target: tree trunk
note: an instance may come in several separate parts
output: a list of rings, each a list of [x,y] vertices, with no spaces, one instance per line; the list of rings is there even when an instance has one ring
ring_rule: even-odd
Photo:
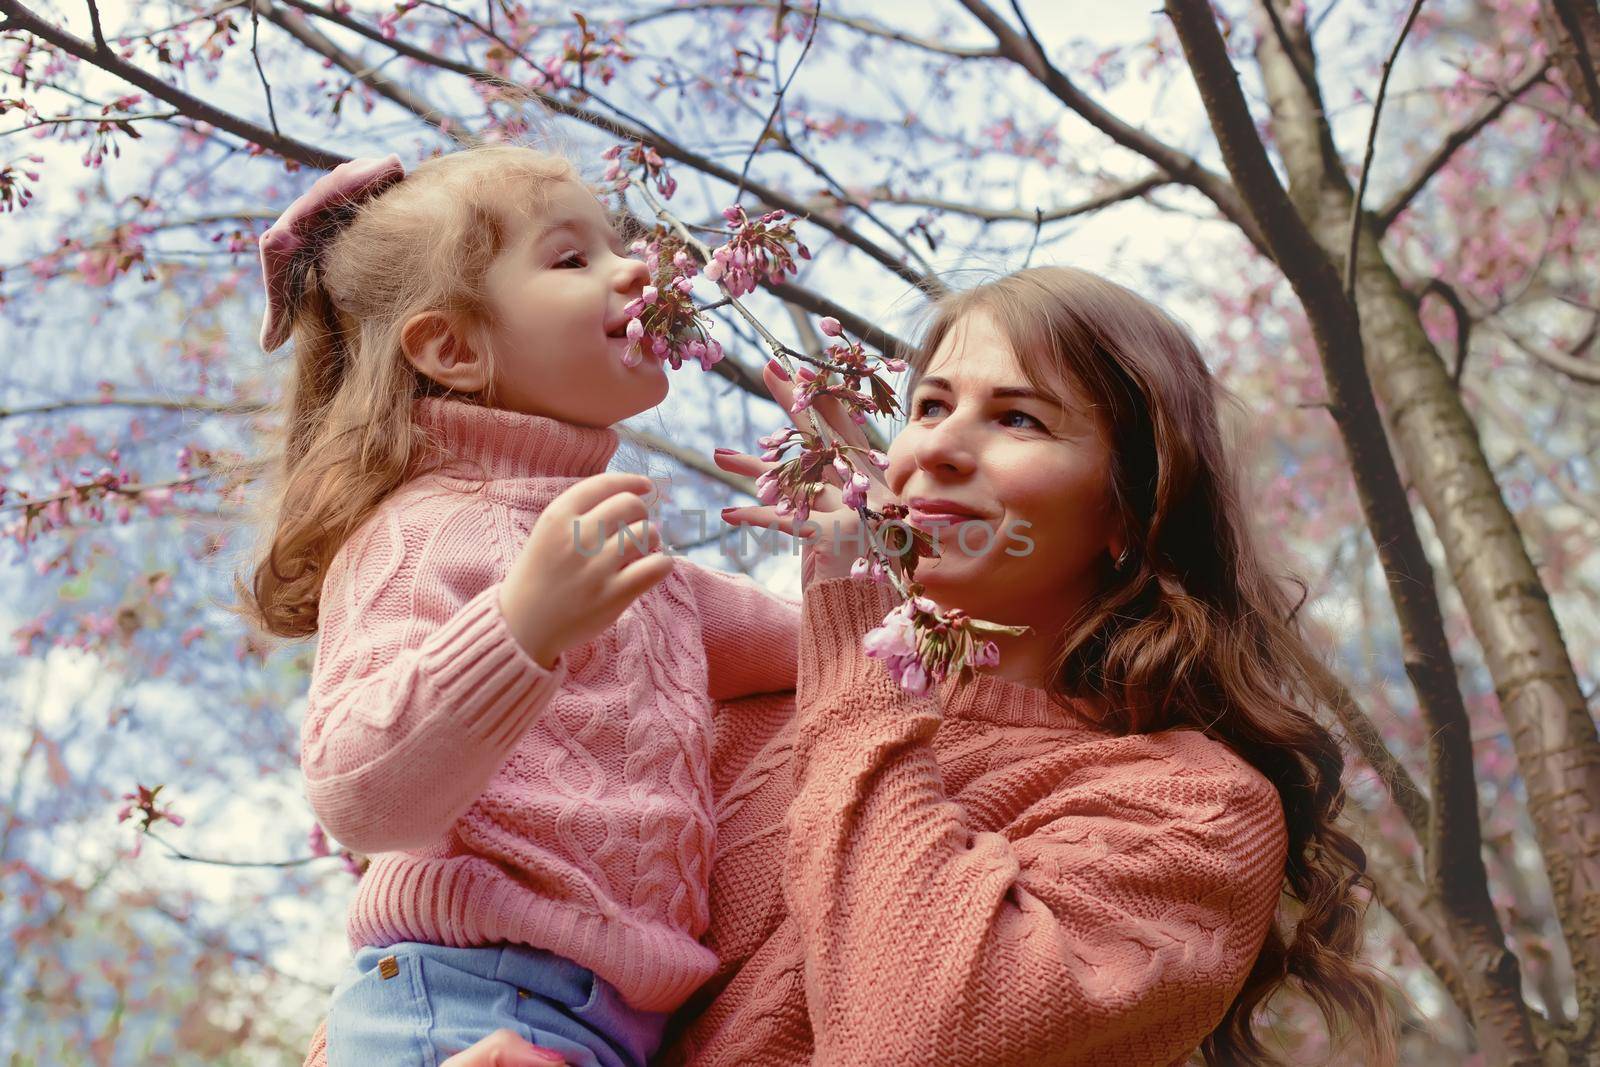
[[[1416,302],[1388,263],[1368,219],[1364,218],[1357,255],[1356,297],[1365,362],[1403,466],[1429,514],[1491,674],[1529,795],[1529,813],[1549,872],[1557,913],[1573,960],[1580,1009],[1572,1040],[1591,1039],[1600,1009],[1600,743],[1549,600],[1449,372],[1423,329]],[[1291,53],[1271,27],[1263,28],[1258,53],[1296,206],[1320,246],[1341,272],[1347,255],[1353,191],[1331,141],[1315,88],[1315,59],[1303,26],[1282,15],[1278,21]],[[1448,892],[1451,870],[1440,869],[1441,891]]]

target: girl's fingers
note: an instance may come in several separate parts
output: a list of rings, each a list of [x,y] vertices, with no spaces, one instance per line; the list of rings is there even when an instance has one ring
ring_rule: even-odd
[[[655,552],[661,545],[661,538],[659,530],[650,519],[642,519],[627,525],[620,533],[614,542],[620,559],[633,560]]]
[[[582,515],[609,498],[624,494],[640,496],[654,489],[654,484],[646,475],[621,472],[606,472],[584,478],[566,489],[552,500],[552,506],[559,502],[574,514]]]
[[[608,596],[611,602],[625,606],[634,602],[637,598],[667,577],[675,567],[675,557],[662,553],[651,553],[629,564],[620,570],[611,583]]]

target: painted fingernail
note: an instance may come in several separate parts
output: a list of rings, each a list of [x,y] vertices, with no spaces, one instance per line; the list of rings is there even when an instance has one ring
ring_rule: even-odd
[[[778,358],[774,357],[768,360],[767,368],[771,370],[784,381],[791,381],[792,379],[789,373],[777,359]]]
[[[725,455],[736,454],[736,450],[719,447],[714,449],[714,453],[720,455]]]
[[[564,1055],[554,1050],[539,1046],[531,1046],[527,1049],[533,1061],[541,1064],[560,1065],[565,1065],[567,1061]]]

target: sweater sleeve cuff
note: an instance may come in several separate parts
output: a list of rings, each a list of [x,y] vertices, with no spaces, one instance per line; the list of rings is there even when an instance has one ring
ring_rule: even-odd
[[[524,651],[510,630],[499,607],[499,583],[494,584],[464,604],[456,624],[439,633],[438,640],[423,646],[422,666],[442,707],[456,709],[457,724],[469,737],[504,755],[567,676],[567,660],[564,652],[548,670]]]
[[[840,696],[863,689],[883,686],[899,691],[883,664],[867,656],[861,642],[866,633],[882,624],[884,617],[897,605],[897,596],[889,585],[847,577],[819,581],[805,589],[800,634],[796,702],[799,709],[835,703]]]

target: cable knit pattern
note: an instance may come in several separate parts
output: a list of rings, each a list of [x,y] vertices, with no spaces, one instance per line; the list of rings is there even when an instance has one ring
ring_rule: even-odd
[[[617,432],[431,397],[417,402],[416,417],[451,457],[447,468],[414,477],[383,504],[335,555],[324,590],[319,641],[302,733],[302,764],[313,809],[333,838],[374,858],[353,900],[347,929],[352,947],[416,940],[455,946],[518,942],[560,953],[607,979],[639,1009],[671,1010],[714,971],[715,955],[697,941],[709,925],[708,882],[715,832],[711,770],[711,701],[794,687],[799,607],[744,578],[711,571],[685,560],[592,642],[565,651],[548,671],[521,651],[498,609],[499,584],[543,507],[577,480],[604,471],[619,442]]]
[[[675,1014],[658,1064],[733,1065],[956,1064],[1160,1067],[1185,1063],[1240,990],[1269,928],[1282,888],[1287,842],[1281,805],[1273,785],[1228,747],[1191,729],[1120,737],[1097,728],[1081,704],[1058,705],[1043,691],[987,675],[947,680],[925,699],[908,698],[860,648],[860,638],[893,604],[886,590],[838,578],[808,588],[801,632],[797,699],[766,694],[717,704],[711,773],[718,821],[706,944],[719,957],[717,971]],[[306,1063],[321,1065],[319,1028]]]

